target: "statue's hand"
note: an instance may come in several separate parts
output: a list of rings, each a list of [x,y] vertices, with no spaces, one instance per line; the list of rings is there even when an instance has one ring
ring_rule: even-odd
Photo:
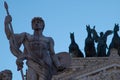
[[[19,59],[16,60],[17,68],[18,71],[22,69],[23,67],[23,61]]]
[[[11,15],[7,15],[5,18],[5,23],[9,23],[12,22],[12,18]]]

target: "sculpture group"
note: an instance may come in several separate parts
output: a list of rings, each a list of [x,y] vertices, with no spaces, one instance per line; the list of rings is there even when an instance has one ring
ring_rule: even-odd
[[[17,70],[20,71],[21,71],[22,79],[23,80],[51,80],[53,75],[57,74],[57,72],[63,71],[70,65],[71,59],[70,55],[73,57],[84,57],[83,53],[80,49],[78,45],[75,41],[74,33],[70,33],[71,44],[69,46],[69,53],[65,52],[61,52],[57,54],[55,53],[54,48],[54,39],[53,41],[52,37],[48,37],[44,35],[43,34],[44,29],[45,25],[44,20],[43,21],[42,17],[34,17],[31,22],[33,33],[34,34],[30,34],[26,32],[20,33],[14,33],[12,26],[12,18],[10,14],[9,13],[7,3],[5,3],[5,7],[7,12],[7,16],[5,18],[4,23],[6,36],[9,41],[10,49],[12,54],[17,58],[16,60]],[[100,31],[100,35],[98,35],[96,30],[95,29],[95,25],[92,29],[90,26],[91,25],[86,25],[87,37],[85,40],[84,53],[85,51],[85,57],[105,57],[110,55],[110,49],[115,48],[118,50],[120,56],[120,38],[117,32],[119,31],[119,25],[117,24],[115,24],[114,30],[107,30],[105,33],[101,32]],[[0,73],[0,80],[12,80],[12,72],[8,71],[10,70],[5,70]],[[26,74],[26,78],[24,78],[24,75],[22,69],[24,64],[24,60],[28,61],[26,63],[28,67]],[[113,33],[114,35],[112,41],[109,47],[108,47],[106,43],[107,41],[107,37]],[[5,79],[1,76],[8,73],[4,73],[7,72],[11,75],[10,76],[9,78],[6,77]],[[22,44],[24,49],[23,52],[20,48]],[[95,41],[97,44],[97,50],[95,47]],[[106,48],[108,48],[108,53],[106,53]]]
[[[42,34],[43,31],[45,26],[44,21],[41,17],[35,17],[33,18],[31,24],[32,22],[32,28],[34,31],[33,35],[30,34],[25,32],[18,34],[13,33],[10,28],[9,25],[11,23],[12,19],[10,15],[7,15],[5,19],[5,30],[8,41],[9,39],[10,45],[10,49],[13,54],[13,55],[17,57],[16,63],[18,68],[18,72],[20,70],[22,70],[23,66],[23,61],[26,60],[27,60],[27,67],[28,65],[27,74],[27,80],[51,80],[53,74],[55,74],[55,72],[65,70],[63,69],[67,67],[65,66],[59,61],[58,56],[55,55],[54,48],[54,42],[52,38],[51,37],[47,37]],[[22,51],[21,52],[20,47],[23,43],[24,49],[24,51]]]
[[[86,29],[87,33],[88,33],[86,38],[85,40],[84,51],[85,55],[84,57],[106,57],[110,56],[110,51],[113,47],[114,48],[118,50],[118,54],[120,55],[120,38],[118,34],[119,28],[119,24],[115,24],[114,27],[114,29],[112,30],[108,30],[105,32],[100,32],[99,36],[96,30],[95,29],[95,25],[92,29],[90,26],[91,25],[86,25]],[[79,49],[82,55],[84,53],[82,52],[81,51],[77,46],[77,48],[75,48],[75,45],[79,46],[76,44],[78,43],[73,43],[73,40],[70,36],[71,42],[69,46],[69,52],[72,56],[73,57],[82,57],[84,56],[78,56],[79,53],[78,53],[76,51]],[[107,44],[107,37],[112,34],[113,34],[113,37],[109,46]],[[95,47],[95,42],[97,45],[97,47]],[[75,52],[76,52],[75,54],[74,52]],[[71,34],[70,35],[71,37]]]
[[[70,64],[70,57],[68,53],[66,52],[60,52],[60,53],[56,55],[54,49],[54,39],[53,41],[52,37],[48,37],[43,35],[43,31],[45,26],[44,20],[40,17],[34,17],[31,22],[33,33],[34,34],[30,34],[25,32],[18,34],[14,33],[11,22],[12,22],[12,18],[8,11],[8,7],[6,2],[5,4],[5,7],[7,12],[7,16],[5,18],[4,24],[5,28],[5,32],[8,40],[9,40],[10,48],[11,51],[14,56],[18,58],[16,60],[17,70],[20,71],[21,71],[22,79],[23,80],[25,79],[24,76],[22,69],[23,68],[24,60],[28,60],[27,61],[26,63],[28,67],[26,77],[27,80],[50,80],[52,79],[52,75],[57,74],[57,72],[62,71]],[[20,48],[22,44],[24,48],[23,52]],[[66,62],[63,62],[63,60],[66,60]]]

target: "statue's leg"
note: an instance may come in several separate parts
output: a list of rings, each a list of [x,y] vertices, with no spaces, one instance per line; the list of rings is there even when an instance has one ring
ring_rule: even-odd
[[[31,68],[29,67],[27,71],[27,80],[37,80],[37,75],[35,71]]]

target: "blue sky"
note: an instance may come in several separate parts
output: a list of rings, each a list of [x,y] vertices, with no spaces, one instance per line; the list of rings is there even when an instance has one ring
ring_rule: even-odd
[[[64,51],[67,51],[68,53],[68,49],[70,42],[69,32],[74,32],[75,36],[75,39],[83,53],[84,53],[84,41],[87,35],[86,34],[86,25],[90,24],[92,28],[95,25],[98,33],[102,31],[104,32],[109,29],[112,30],[114,26],[115,23],[120,23],[120,0],[18,0],[6,0],[6,3],[7,1],[9,7],[9,11],[13,19],[12,23],[14,30],[15,33],[27,32],[31,34],[33,33],[32,29],[31,28],[31,20],[33,17],[40,16],[45,20],[45,26],[44,35],[53,37],[53,38],[55,42],[55,51],[56,53]],[[0,71],[5,70],[3,69],[8,69],[12,70],[13,74],[13,80],[22,80],[21,77],[20,72],[18,72],[16,66],[15,62],[16,58],[12,55],[9,49],[9,43],[4,32],[4,19],[6,15],[6,12],[4,8],[4,0],[0,0],[0,35],[1,33],[0,40],[1,45],[0,48]],[[108,37],[108,42],[107,40],[108,46],[111,41],[112,35]],[[24,70],[24,72],[26,68],[25,66]]]

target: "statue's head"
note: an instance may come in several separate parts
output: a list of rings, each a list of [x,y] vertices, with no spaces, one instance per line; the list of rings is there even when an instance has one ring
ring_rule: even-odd
[[[33,18],[31,24],[32,22],[32,28],[33,30],[37,30],[41,29],[44,30],[45,25],[44,20],[40,17],[35,17]]]
[[[119,31],[119,24],[115,24],[114,28],[114,32]]]
[[[103,32],[100,32],[100,33],[101,38],[104,34]]]
[[[5,70],[1,72],[0,73],[0,80],[12,80],[12,72],[9,70]]]
[[[86,29],[88,33],[91,33],[92,29],[91,31],[90,25],[86,25]]]
[[[70,38],[73,39],[74,39],[74,32],[72,33],[70,33]]]

